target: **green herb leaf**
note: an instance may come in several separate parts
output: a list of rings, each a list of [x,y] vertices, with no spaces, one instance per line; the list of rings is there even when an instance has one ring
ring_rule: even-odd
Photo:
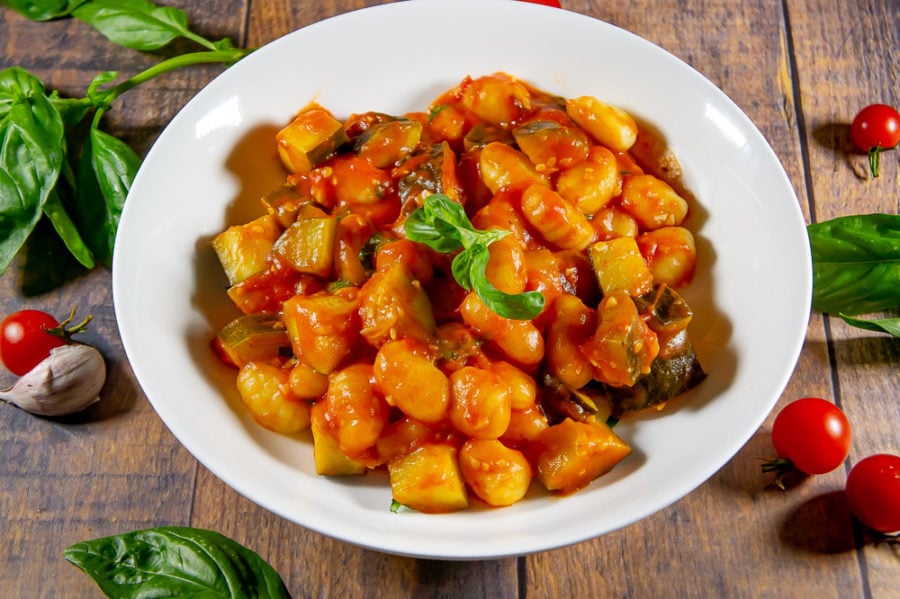
[[[486,269],[489,258],[489,253],[486,246],[481,246],[478,250],[474,252],[471,261],[470,277],[475,291],[488,308],[506,318],[520,320],[529,320],[539,315],[544,306],[545,299],[542,293],[535,291],[513,294],[509,294],[499,290],[490,283],[486,276]]]
[[[147,0],[93,0],[82,5],[72,12],[72,16],[94,27],[112,42],[130,48],[143,51],[158,50],[180,36],[196,41],[211,50],[217,50],[216,45],[197,36],[188,29],[188,20],[185,11],[171,7],[161,7]]]
[[[141,162],[139,156],[124,142],[92,126],[82,151],[82,157],[79,164],[76,200],[74,210],[80,230],[85,232],[87,243],[99,261],[109,266],[111,262],[116,233],[125,201]]]
[[[843,217],[807,226],[813,261],[813,308],[823,313],[853,315],[865,314],[900,307],[900,215],[882,214],[869,214]]]
[[[439,252],[446,253],[462,250],[454,258],[451,265],[454,278],[465,290],[473,290],[492,311],[505,318],[528,320],[537,316],[543,310],[545,299],[541,293],[535,291],[516,294],[509,294],[496,289],[485,276],[489,257],[489,245],[510,233],[499,229],[483,230],[476,229],[469,220],[462,206],[443,194],[433,194],[426,198],[422,206],[411,213],[404,224],[406,235],[410,240],[422,243]]]
[[[256,553],[217,532],[187,527],[160,527],[92,540],[70,546],[64,552],[64,557],[90,575],[104,593],[111,597],[125,598],[148,597],[162,598],[167,597],[280,598],[291,597],[277,572]]]
[[[896,317],[891,318],[873,319],[862,319],[849,316],[842,314],[838,314],[843,320],[852,326],[862,329],[878,332],[887,333],[896,337],[900,338],[900,318]]]
[[[48,198],[55,186],[63,165],[65,152],[64,129],[62,117],[47,95],[40,80],[21,68],[13,67],[0,72],[0,275],[4,272],[30,234],[41,215]]]
[[[90,269],[95,265],[91,252],[84,242],[78,230],[72,221],[57,193],[53,191],[42,209],[55,230],[73,257],[84,267]]]
[[[45,21],[70,15],[72,11],[88,0],[0,0],[0,5],[5,5],[15,10],[27,18],[34,21]]]

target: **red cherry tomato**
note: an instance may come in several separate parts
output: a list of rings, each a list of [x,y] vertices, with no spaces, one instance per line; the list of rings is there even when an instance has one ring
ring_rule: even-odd
[[[784,407],[773,422],[772,438],[775,449],[781,457],[790,460],[796,469],[811,475],[823,474],[832,471],[841,465],[849,453],[851,438],[851,427],[844,413],[836,406],[827,400],[809,397],[797,400]]]
[[[869,164],[873,177],[878,177],[880,152],[890,149],[900,144],[900,113],[890,106],[883,104],[873,104],[861,109],[852,122],[850,129],[851,141],[859,151],[869,153]]]
[[[24,375],[47,357],[52,349],[65,344],[66,340],[47,331],[51,329],[58,329],[60,324],[53,316],[38,310],[21,310],[7,316],[0,324],[0,358],[7,369],[18,375]]]
[[[875,454],[860,461],[851,469],[846,482],[846,497],[850,509],[860,522],[872,529],[884,533],[900,532],[900,456],[888,454]]]
[[[532,3],[539,4],[561,8],[560,2],[556,0],[521,0],[523,1]]]

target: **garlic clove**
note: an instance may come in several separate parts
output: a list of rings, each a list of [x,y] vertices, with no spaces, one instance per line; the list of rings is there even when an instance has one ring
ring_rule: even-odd
[[[78,412],[99,400],[99,393],[106,379],[106,367],[102,355],[94,347],[83,344],[73,344],[54,348],[49,356],[22,377],[9,389],[0,392],[0,399],[11,403],[32,414],[43,416],[59,416]]]

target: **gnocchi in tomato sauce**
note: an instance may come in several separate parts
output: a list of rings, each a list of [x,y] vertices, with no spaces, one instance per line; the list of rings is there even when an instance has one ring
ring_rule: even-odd
[[[628,112],[594,97],[559,98],[505,73],[465,78],[421,111],[395,115],[367,111],[340,119],[323,106],[307,105],[272,140],[286,172],[283,184],[262,198],[259,218],[227,228],[211,241],[228,279],[228,295],[241,314],[217,333],[212,346],[222,360],[237,369],[236,387],[247,410],[260,425],[285,435],[311,430],[317,474],[334,476],[387,471],[395,504],[432,514],[463,509],[475,502],[500,507],[521,501],[534,486],[559,494],[573,493],[625,460],[633,449],[612,429],[617,420],[647,409],[658,409],[705,378],[687,332],[693,312],[677,291],[692,280],[697,256],[693,234],[685,225],[691,203],[648,156],[642,130]],[[412,240],[405,225],[435,195],[460,206],[462,239],[497,230],[486,249],[486,262],[469,277],[484,277],[482,286],[460,283],[459,245],[441,242],[442,223],[436,223],[434,244]],[[478,288],[502,298],[538,293],[542,299],[531,318],[504,317]]]

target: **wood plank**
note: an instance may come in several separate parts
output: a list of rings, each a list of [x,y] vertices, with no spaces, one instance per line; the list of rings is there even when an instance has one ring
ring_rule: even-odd
[[[258,551],[275,565],[290,588],[305,596],[371,596],[376,593],[386,597],[440,597],[447,596],[500,598],[518,596],[516,559],[468,563],[422,560],[382,554],[330,539],[278,518],[241,497],[201,468],[195,503],[193,525],[213,527],[240,540],[260,542],[258,530],[264,531]],[[353,1],[310,3],[273,2],[251,3],[251,18],[248,39],[249,45],[260,45],[289,32],[333,15],[365,7],[365,2]],[[223,512],[242,514],[238,521],[222,516]],[[372,586],[377,579],[378,589]],[[221,498],[210,502],[211,497]]]
[[[787,494],[766,488],[769,480],[759,472],[759,459],[771,457],[770,418],[744,448],[708,482],[674,505],[630,527],[583,544],[528,558],[527,585],[535,597],[582,596],[656,596],[674,592],[680,597],[726,597],[781,596],[789,579],[792,594],[799,596],[837,596],[858,594],[863,585],[852,548],[852,531],[846,523],[831,529],[822,520],[846,514],[846,509],[828,493],[840,480],[841,474],[809,480]],[[760,129],[781,160],[797,192],[802,211],[808,215],[803,162],[793,93],[791,61],[780,3],[708,1],[669,11],[658,9],[651,1],[591,8],[588,13],[643,36],[688,62],[734,99]],[[831,395],[826,374],[829,368],[821,317],[811,318],[807,347],[778,407],[805,394]],[[810,559],[810,555],[829,554],[828,559]]]
[[[856,0],[849,3],[836,0],[792,0],[788,3],[796,52],[802,105],[805,117],[812,193],[818,222],[841,216],[874,212],[900,213],[900,153],[893,151],[882,155],[881,176],[876,180],[868,176],[866,157],[854,152],[849,141],[849,125],[856,112],[865,105],[878,102],[900,105],[898,90],[900,55],[900,3],[874,0]],[[900,340],[850,327],[838,318],[828,318],[828,348],[835,362],[836,382],[835,397],[854,426],[854,437],[849,463],[853,464],[869,454],[885,452],[900,455],[900,440],[896,433],[900,412],[896,389],[900,388]],[[866,574],[866,592],[873,597],[896,597],[900,568],[894,547],[857,528],[860,563]],[[833,487],[840,491],[845,471]]]
[[[36,418],[4,403],[0,405],[0,434],[4,455],[0,468],[5,490],[0,495],[0,525],[8,540],[0,552],[0,595],[7,597],[97,596],[98,592],[92,580],[63,559],[62,552],[71,543],[158,525],[189,523],[198,464],[168,431],[141,392],[122,349],[114,314],[110,272],[102,267],[81,276],[61,289],[30,298],[22,293],[21,258],[0,279],[4,315],[21,307],[44,309],[62,319],[76,305],[80,316],[91,312],[95,317],[82,340],[96,346],[107,360],[108,377],[100,402],[79,415],[53,419]],[[102,70],[117,69],[127,77],[159,61],[157,57],[116,47],[85,24],[70,19],[35,24],[2,7],[0,68],[16,65],[28,69],[43,79],[47,87],[68,96],[82,96],[90,80]],[[172,116],[221,68],[203,67],[153,81],[119,98],[103,128],[125,139],[142,155]],[[198,16],[200,30],[226,35],[241,35],[243,2],[216,2]],[[0,385],[7,388],[16,378],[4,370],[0,376]]]
[[[118,338],[108,271],[99,269],[54,292],[26,298],[20,290],[19,263],[0,279],[4,311],[27,305],[65,316],[73,304],[96,315],[86,341],[100,347],[111,369],[103,401],[79,417],[40,420],[0,403],[0,437],[4,458],[1,468],[0,523],[8,539],[0,554],[0,596],[98,596],[93,583],[61,558],[62,549],[76,541],[156,525],[185,524],[217,530],[256,550],[280,572],[295,596],[476,597],[642,596],[723,597],[791,596],[895,597],[900,568],[894,548],[863,532],[850,518],[841,492],[847,469],[799,482],[786,492],[773,490],[758,469],[759,459],[771,456],[771,416],[737,456],[688,497],[636,524],[591,541],[523,558],[470,563],[422,560],[385,555],[333,540],[281,519],[237,494],[196,462],[161,423],[137,385]],[[866,178],[864,157],[848,151],[847,126],[857,108],[877,100],[899,105],[900,4],[875,0],[766,0],[635,1],[626,5],[563,0],[564,6],[610,22],[650,39],[694,66],[731,96],[760,128],[785,166],[805,214],[819,220],[862,211],[900,212],[900,151],[884,155],[880,180]],[[900,453],[897,434],[900,345],[895,340],[851,328],[813,313],[801,361],[777,407],[806,394],[836,399],[857,427],[850,463],[878,450]],[[15,63],[32,70],[65,94],[80,95],[96,72],[114,68],[130,75],[156,62],[153,56],[117,49],[83,24],[68,20],[37,24],[0,8],[0,69]],[[373,0],[326,0],[322,2],[212,0],[186,9],[195,28],[212,39],[229,36],[254,47],[323,18],[381,2]],[[221,68],[201,67],[162,78],[125,96],[108,115],[107,126],[144,154],[171,117]],[[0,384],[7,387],[14,378],[3,371]],[[189,6],[176,0],[164,0],[168,6]]]

